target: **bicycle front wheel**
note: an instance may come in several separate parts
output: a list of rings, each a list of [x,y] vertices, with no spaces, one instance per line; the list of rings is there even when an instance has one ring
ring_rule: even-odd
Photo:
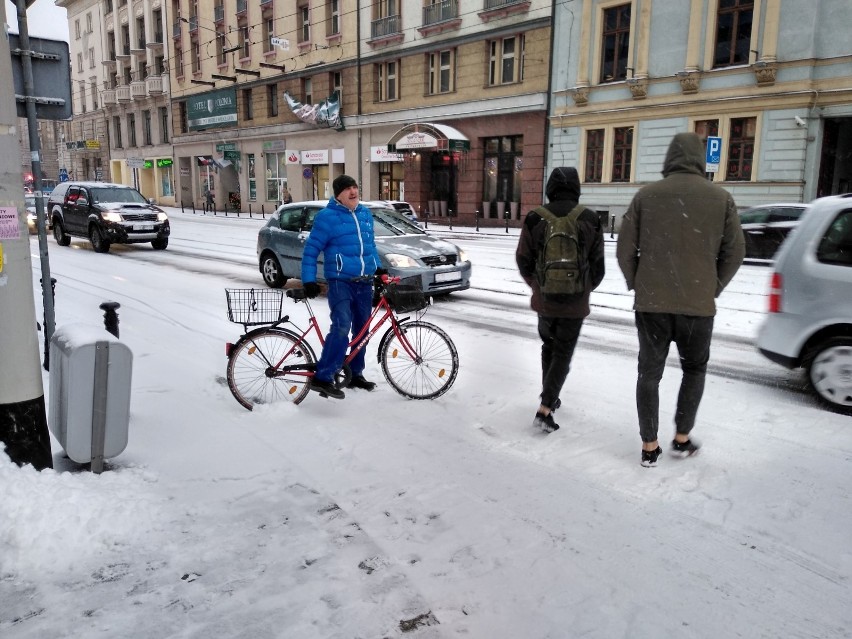
[[[379,355],[384,375],[389,384],[400,394],[410,399],[434,399],[444,394],[453,384],[458,373],[459,366],[457,350],[449,336],[441,329],[434,325],[423,321],[409,321],[398,326],[401,335],[397,335],[392,327],[382,341],[381,350]]]
[[[315,366],[316,358],[312,348],[296,334],[288,330],[279,328],[262,328],[250,332],[241,338],[232,348],[229,355],[227,370],[227,379],[230,390],[239,403],[250,411],[254,406],[283,402],[299,404],[309,392],[309,383]]]

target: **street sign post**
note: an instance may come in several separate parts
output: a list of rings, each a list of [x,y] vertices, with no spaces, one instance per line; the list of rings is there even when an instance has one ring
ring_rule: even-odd
[[[708,136],[706,146],[706,172],[711,173],[719,172],[720,165],[722,142],[722,137]]]

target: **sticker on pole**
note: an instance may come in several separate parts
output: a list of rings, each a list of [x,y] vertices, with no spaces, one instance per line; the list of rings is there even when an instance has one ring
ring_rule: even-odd
[[[17,208],[7,207],[0,207],[0,240],[11,240],[20,238],[20,234],[18,218],[18,212]]]
[[[720,165],[722,142],[721,137],[708,136],[706,143],[706,167],[705,171],[714,173],[719,171]]]

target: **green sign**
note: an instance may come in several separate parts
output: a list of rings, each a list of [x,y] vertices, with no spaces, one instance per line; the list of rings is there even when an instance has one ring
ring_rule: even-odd
[[[234,143],[217,143],[216,146],[216,152],[236,151],[238,146]]]
[[[156,162],[156,166],[159,167],[168,167],[173,165],[173,159],[169,158],[163,158],[161,159],[157,159]]]
[[[236,89],[223,89],[196,95],[187,99],[187,117],[190,132],[214,128],[228,127],[238,125]]]
[[[154,164],[152,160],[145,160],[142,168],[147,169],[153,168]]]

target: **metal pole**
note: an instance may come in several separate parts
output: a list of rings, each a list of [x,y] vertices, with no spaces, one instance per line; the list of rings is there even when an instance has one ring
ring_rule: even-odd
[[[119,337],[119,331],[118,327],[119,321],[116,310],[120,307],[120,304],[116,302],[105,302],[99,305],[99,308],[104,311],[104,325],[106,330],[117,338]]]
[[[91,446],[91,459],[90,470],[96,474],[100,474],[103,470],[105,440],[109,369],[109,341],[97,341],[96,346],[94,372],[94,387],[92,413]]]
[[[479,225],[479,217],[480,211],[477,209],[475,213],[476,225],[475,230],[478,232],[480,230]]]

